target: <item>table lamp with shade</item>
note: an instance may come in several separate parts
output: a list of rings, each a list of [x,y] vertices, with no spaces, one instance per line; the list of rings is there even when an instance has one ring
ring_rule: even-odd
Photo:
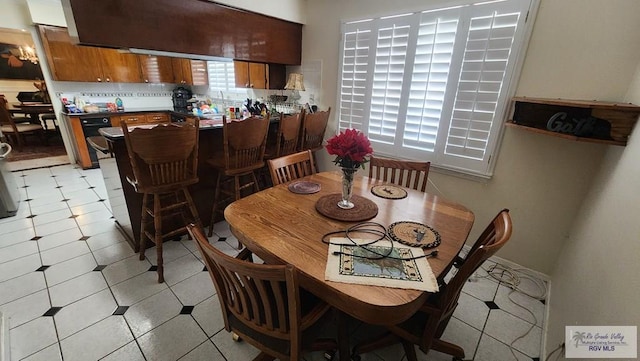
[[[292,90],[292,93],[289,99],[291,99],[294,105],[298,106],[298,101],[301,97],[298,91],[304,91],[305,89],[303,81],[303,74],[295,73],[290,73],[286,84],[284,90]]]

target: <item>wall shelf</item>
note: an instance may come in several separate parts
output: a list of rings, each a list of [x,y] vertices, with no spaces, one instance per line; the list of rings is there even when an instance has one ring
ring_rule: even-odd
[[[630,135],[640,115],[640,106],[631,104],[608,102],[576,100],[515,97],[512,101],[512,119],[506,122],[506,126],[521,129],[532,132],[561,138],[576,141],[625,146]]]

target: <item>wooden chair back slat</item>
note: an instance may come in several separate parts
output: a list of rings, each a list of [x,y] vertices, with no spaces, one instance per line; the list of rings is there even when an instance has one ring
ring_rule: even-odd
[[[293,153],[297,151],[299,140],[300,129],[304,112],[288,115],[282,114],[280,119],[276,147],[276,157],[279,157]]]
[[[428,177],[430,168],[430,162],[403,161],[399,160],[382,158],[371,156],[369,164],[369,177],[373,178],[405,187],[425,192],[428,181]]]
[[[287,182],[316,173],[314,158],[310,150],[307,150],[274,159],[268,160],[268,164],[273,184],[276,185]]]
[[[295,267],[285,265],[275,265],[255,264],[251,262],[229,256],[209,244],[202,230],[192,225],[187,228],[196,241],[197,246],[201,253],[217,291],[223,313],[225,317],[225,328],[230,331],[229,316],[231,315],[249,327],[263,334],[280,339],[293,341],[292,330],[298,328],[300,323],[300,312],[291,312],[291,306],[297,305],[300,301]]]
[[[302,136],[300,150],[306,150],[308,149],[314,151],[322,149],[323,146],[324,136],[327,126],[331,110],[330,106],[327,111],[320,111],[313,113],[305,113],[302,122]]]
[[[504,209],[496,215],[476,241],[463,261],[454,277],[445,285],[443,286],[435,300],[428,303],[430,316],[428,322],[425,324],[424,331],[420,340],[420,347],[424,350],[429,350],[433,341],[435,336],[439,337],[444,330],[456,307],[463,287],[472,274],[488,259],[504,246],[510,238],[512,233],[512,221],[510,217],[508,209]]]
[[[226,172],[241,169],[261,168],[264,164],[263,160],[266,145],[266,141],[269,123],[268,117],[263,118],[259,117],[252,117],[239,121],[223,121],[224,152]]]
[[[197,161],[199,130],[199,121],[194,118],[188,118],[186,122],[178,124],[173,123],[159,124],[152,128],[142,127],[129,129],[130,125],[127,121],[121,123],[137,187],[141,192],[152,192],[157,188],[185,182],[192,182],[197,181]]]

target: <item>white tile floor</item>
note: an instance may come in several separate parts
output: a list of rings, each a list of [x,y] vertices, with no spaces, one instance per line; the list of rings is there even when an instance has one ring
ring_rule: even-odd
[[[0,220],[0,312],[9,319],[11,360],[250,360],[259,352],[245,343],[235,343],[224,329],[215,290],[193,243],[186,239],[166,243],[164,250],[166,284],[158,284],[156,272],[148,270],[155,262],[155,253],[149,250],[147,260],[141,262],[114,225],[99,169],[82,171],[71,164],[16,172],[23,201],[16,216]],[[522,294],[509,295],[509,288],[489,278],[480,278],[465,286],[459,305],[443,337],[462,346],[469,359],[490,361],[539,359],[545,304]],[[235,254],[235,242],[225,223],[217,224],[212,244],[230,254]],[[395,346],[362,356],[364,360],[403,360],[404,355],[400,346]],[[421,360],[451,360],[448,356],[432,352],[427,356],[418,351]],[[510,298],[526,306],[536,317],[512,303]],[[529,334],[513,343],[513,355],[508,345],[531,328]],[[306,355],[308,360],[320,360],[319,354]],[[354,335],[362,337],[356,324]],[[225,237],[230,243],[216,241]]]

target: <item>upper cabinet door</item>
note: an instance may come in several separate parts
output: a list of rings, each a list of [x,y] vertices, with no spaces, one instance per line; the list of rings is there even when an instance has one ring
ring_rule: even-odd
[[[146,83],[175,83],[172,63],[171,57],[146,55],[139,55],[138,59],[140,63],[142,77],[142,81]]]
[[[267,85],[268,83],[266,69],[266,64],[258,63],[249,63],[249,71],[250,87],[258,89],[267,89]]]
[[[245,61],[234,61],[234,71],[236,87],[239,88],[250,88],[249,69],[249,63]]]
[[[72,44],[66,28],[61,28],[49,26],[40,26],[40,32],[45,50],[48,63],[54,80],[66,81],[95,82],[99,82],[104,81],[102,72],[100,55],[98,49],[91,47],[83,47]]]
[[[172,64],[174,76],[174,82],[180,84],[187,84],[191,85],[193,82],[191,70],[191,64],[189,59],[179,58],[172,58]]]
[[[103,74],[107,82],[130,83],[139,83],[143,82],[137,55],[128,53],[122,53],[116,50],[110,49],[99,49],[101,57]]]

